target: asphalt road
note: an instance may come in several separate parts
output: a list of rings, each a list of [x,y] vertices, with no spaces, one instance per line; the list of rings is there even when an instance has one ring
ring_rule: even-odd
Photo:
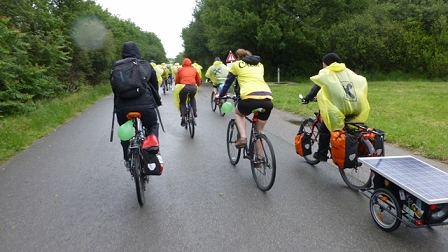
[[[227,124],[232,115],[221,116],[210,109],[210,87],[204,85],[197,96],[198,104],[197,132],[193,140],[180,125],[180,117],[172,102],[171,91],[163,97],[163,105],[160,109],[166,132],[160,132],[161,147],[165,168],[162,176],[150,178],[145,205],[141,208],[137,201],[134,183],[122,163],[122,153],[115,127],[114,142],[110,142],[112,107],[112,96],[107,97],[35,143],[12,159],[0,166],[0,251],[177,251],[414,251],[448,251],[448,227],[412,229],[401,225],[399,229],[391,233],[387,233],[378,228],[370,215],[368,198],[346,186],[334,165],[327,163],[311,166],[295,153],[293,142],[299,126],[291,122],[301,120],[296,116],[275,109],[266,128],[266,133],[274,145],[277,161],[277,178],[272,189],[264,194],[255,186],[248,160],[241,160],[235,168],[230,164],[226,152],[225,137]],[[408,153],[388,145],[386,155],[408,155]],[[444,164],[422,159],[439,168],[448,171]]]

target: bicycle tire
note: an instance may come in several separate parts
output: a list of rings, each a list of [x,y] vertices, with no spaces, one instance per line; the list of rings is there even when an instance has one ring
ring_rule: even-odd
[[[345,169],[338,168],[341,176],[345,183],[351,188],[357,190],[371,187],[371,182],[372,173],[369,167],[365,165],[364,166],[360,163],[357,167],[353,168],[343,168]],[[370,157],[374,156],[375,151],[373,146],[369,140],[365,139],[361,139],[360,146],[361,149],[364,149],[364,153],[360,153],[362,154],[358,157]]]
[[[306,118],[308,119],[304,119],[300,127],[299,131],[309,133],[311,137],[311,154],[309,155],[304,156],[305,161],[309,164],[314,165],[318,164],[321,160],[314,158],[313,154],[317,152],[318,148],[319,133],[317,125],[317,123],[314,127],[313,125],[316,119],[312,118]]]
[[[214,91],[212,91],[211,96],[211,108],[213,112],[216,110],[217,104],[215,101],[215,95]]]
[[[235,144],[239,137],[239,131],[235,121],[235,119],[231,119],[229,122],[227,129],[227,151],[229,159],[231,164],[235,166],[239,161],[240,160],[241,152],[242,148],[236,148]]]
[[[251,168],[254,180],[256,184],[259,189],[265,192],[271,189],[275,181],[276,173],[276,162],[274,150],[272,144],[265,134],[258,134],[254,140],[250,143],[249,152],[252,156],[251,161]],[[260,159],[260,153],[255,154],[255,146],[257,143],[258,140],[261,146],[262,154]]]
[[[399,203],[395,196],[388,190],[384,188],[377,188],[372,194],[370,202],[370,209],[371,215],[377,225],[383,230],[387,232],[391,232],[395,230],[399,227],[401,223],[402,213]]]
[[[144,188],[144,184],[145,182],[143,178],[145,176],[141,174],[141,164],[139,154],[134,151],[131,155],[131,167],[135,184],[138,202],[140,206],[143,206],[145,202],[144,193],[145,189]]]
[[[190,108],[188,114],[188,118],[187,122],[190,136],[192,138],[194,138],[195,132],[195,119],[193,111],[190,104]]]

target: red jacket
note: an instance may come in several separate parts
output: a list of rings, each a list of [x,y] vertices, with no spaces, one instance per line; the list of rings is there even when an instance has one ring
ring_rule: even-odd
[[[182,68],[179,69],[176,75],[176,78],[175,83],[177,84],[196,85],[200,86],[201,82],[201,78],[200,78],[199,74],[193,66],[191,61],[189,58],[185,58],[182,64]]]

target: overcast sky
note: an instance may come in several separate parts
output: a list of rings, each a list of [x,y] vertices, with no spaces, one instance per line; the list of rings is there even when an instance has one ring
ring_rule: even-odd
[[[193,19],[192,15],[195,4],[195,0],[95,0],[95,2],[105,10],[107,9],[110,13],[117,16],[121,19],[125,20],[129,19],[144,31],[153,32],[160,39],[167,54],[167,58],[174,58],[180,53],[184,51],[183,45],[183,41],[181,37],[182,28],[186,28]]]

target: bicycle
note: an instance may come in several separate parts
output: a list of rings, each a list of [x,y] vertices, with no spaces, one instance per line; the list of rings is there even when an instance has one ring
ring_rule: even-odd
[[[211,108],[213,112],[218,108],[219,110],[219,114],[222,116],[226,115],[224,114],[226,113],[222,112],[221,107],[222,107],[222,103],[221,103],[220,99],[215,98],[215,94],[216,95],[214,91],[212,89],[211,96]]]
[[[239,148],[235,145],[240,136],[238,128],[234,119],[230,119],[227,130],[227,151],[230,162],[234,167],[239,161],[241,156],[241,152],[243,151],[243,158],[249,160],[251,165],[252,174],[256,184],[259,189],[265,192],[271,189],[274,183],[276,175],[276,162],[274,150],[272,144],[266,135],[259,132],[256,123],[258,120],[258,114],[264,112],[264,108],[257,108],[252,111],[253,114],[252,119],[245,115],[245,119],[250,122],[251,128],[249,142],[243,148]],[[227,99],[231,98],[235,102],[238,98],[234,95],[232,96],[226,96],[221,99]]]
[[[131,175],[135,183],[136,187],[137,198],[140,206],[143,206],[145,202],[144,193],[146,189],[146,185],[149,181],[148,177],[144,171],[144,161],[142,153],[142,144],[145,138],[146,131],[142,124],[141,118],[141,114],[138,112],[129,112],[126,116],[128,120],[132,120],[134,126],[135,132],[133,137],[129,140],[130,144],[128,153],[131,165],[130,169]]]
[[[358,157],[370,157],[383,156],[385,155],[384,148],[384,133],[370,128],[362,122],[350,122],[346,121],[345,124],[344,129],[347,133],[355,135],[358,142]],[[349,187],[356,190],[368,188],[371,186],[373,175],[368,167],[362,166],[362,163],[357,162],[356,166],[352,168],[340,168],[338,169],[343,180]],[[311,137],[311,154],[304,156],[305,161],[313,166],[317,164],[321,161],[315,158],[313,154],[318,151],[319,129],[322,123],[322,119],[319,111],[314,112],[315,117],[306,118],[302,121],[299,132],[307,132]],[[370,139],[371,139],[372,134],[380,137],[380,146],[374,147]],[[299,97],[303,102],[303,97],[300,93]],[[331,145],[329,150],[331,158]],[[315,99],[311,101],[318,101]]]
[[[187,95],[186,104],[187,112],[185,116],[185,129],[188,129],[191,138],[194,138],[196,122],[195,119],[193,109],[190,102],[190,91]]]

